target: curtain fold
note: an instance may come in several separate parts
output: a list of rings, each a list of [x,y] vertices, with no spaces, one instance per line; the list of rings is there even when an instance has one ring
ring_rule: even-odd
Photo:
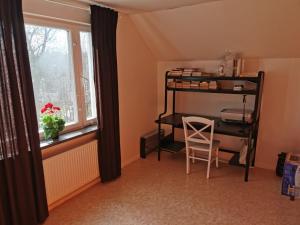
[[[48,209],[47,204],[41,153],[39,143],[39,139],[37,119],[35,108],[34,97],[28,54],[27,50],[24,23],[22,11],[22,4],[21,0],[0,0],[0,128],[0,225],[34,225],[42,222],[48,217]]]
[[[94,72],[96,93],[97,111],[99,131],[98,140],[98,151],[101,180],[103,182],[111,181],[121,175],[120,135],[119,132],[119,113],[118,90],[117,58],[116,49],[116,33],[118,17],[118,13],[110,9],[104,8],[97,6],[91,6],[91,23],[94,63]]]

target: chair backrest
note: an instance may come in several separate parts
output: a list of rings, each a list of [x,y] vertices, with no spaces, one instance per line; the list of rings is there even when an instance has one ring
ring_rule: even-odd
[[[188,117],[182,117],[185,139],[186,143],[191,142],[203,144],[207,144],[210,150],[212,147],[213,140],[214,126],[214,120],[210,120],[205,118],[199,117],[192,116]],[[206,132],[207,134],[207,131],[210,127],[210,131],[209,135],[203,133]]]

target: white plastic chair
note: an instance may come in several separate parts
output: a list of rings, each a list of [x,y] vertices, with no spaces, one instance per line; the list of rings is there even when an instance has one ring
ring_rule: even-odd
[[[210,168],[211,164],[215,159],[216,163],[216,167],[218,168],[218,164],[219,146],[220,142],[216,140],[213,140],[214,128],[214,120],[210,120],[205,118],[200,117],[196,117],[190,116],[192,117],[182,117],[184,130],[186,149],[186,173],[189,174],[190,172],[190,159],[192,159],[193,164],[197,160],[206,161],[208,162],[207,173],[207,180],[210,174]],[[202,153],[200,152],[207,154],[204,156],[200,156],[196,153]],[[203,133],[210,128],[210,132]],[[213,159],[212,154],[215,153],[215,157]],[[199,129],[195,128],[197,127],[202,127]]]

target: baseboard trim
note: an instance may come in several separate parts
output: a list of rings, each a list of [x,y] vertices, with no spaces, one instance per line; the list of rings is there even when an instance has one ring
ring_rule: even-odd
[[[100,182],[100,177],[97,178],[83,186],[74,191],[60,199],[48,205],[48,210],[50,211],[66,202],[67,201],[83,192],[88,189],[97,184]]]
[[[124,163],[123,161],[121,168],[123,168],[135,161],[139,159],[139,155],[136,155],[130,158],[130,159],[125,161]]]
[[[276,166],[275,166],[271,164],[264,163],[257,161],[255,163],[255,167],[269,170],[275,171]]]

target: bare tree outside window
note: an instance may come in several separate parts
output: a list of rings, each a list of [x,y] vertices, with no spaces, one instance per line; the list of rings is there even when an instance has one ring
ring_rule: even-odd
[[[62,115],[68,124],[78,122],[76,93],[72,58],[72,54],[70,46],[71,44],[69,32],[66,30],[33,25],[25,25],[26,30],[27,44],[29,55],[35,98],[36,107],[38,118],[40,117],[40,110],[46,102],[51,102],[58,106],[60,106]]]

